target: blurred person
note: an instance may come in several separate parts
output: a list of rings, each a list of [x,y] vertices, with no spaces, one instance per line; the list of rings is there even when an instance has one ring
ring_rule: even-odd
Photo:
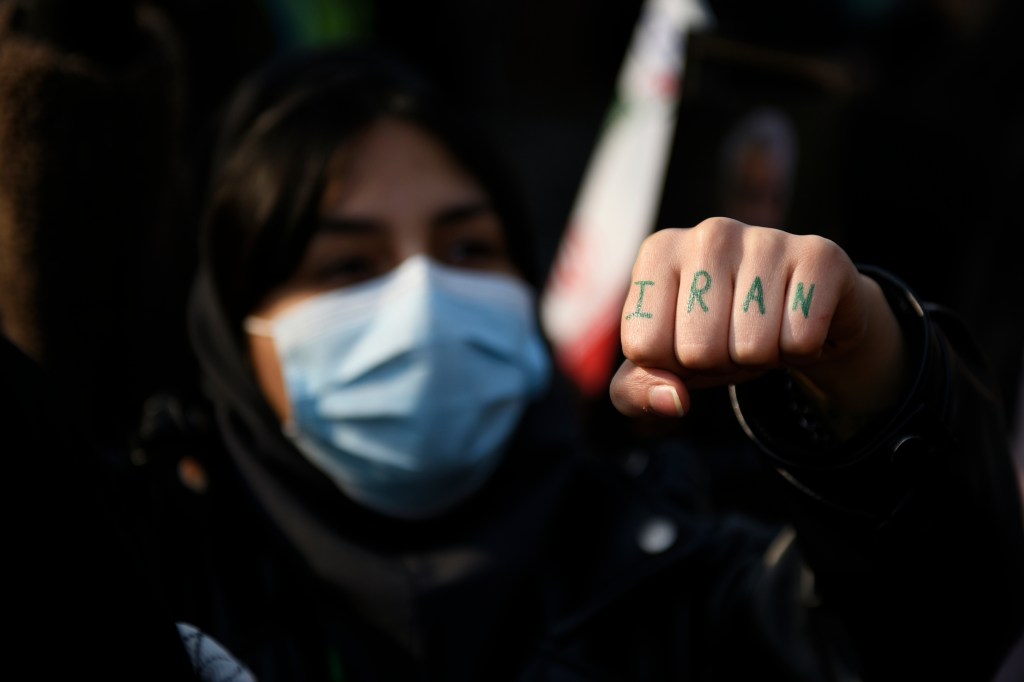
[[[760,106],[753,109],[741,117],[727,133],[720,147],[718,161],[718,202],[720,214],[753,225],[781,228],[788,224],[789,210],[792,202],[798,154],[798,140],[794,124],[783,110],[769,106]]]
[[[147,563],[146,541],[139,535],[127,501],[107,458],[66,419],[64,395],[45,370],[0,333],[0,425],[3,433],[7,490],[4,497],[5,594],[2,607],[7,624],[1,649],[10,669],[32,679],[151,680],[155,682],[252,682],[251,674],[214,639],[187,623],[175,623]]]
[[[1018,36],[1024,21],[1024,4],[1013,0],[919,0],[915,2],[889,2],[890,8],[871,29],[861,33],[857,60],[866,88],[848,103],[840,136],[839,167],[844,171],[838,182],[844,202],[836,213],[843,218],[844,247],[857,260],[900,269],[901,275],[923,298],[954,307],[976,337],[993,369],[1008,427],[1013,428],[1024,353],[1024,316],[1006,313],[1016,305],[1019,234],[1024,230],[1018,196],[1024,177],[1024,101],[1016,84],[1024,80],[1024,46]],[[922,244],[928,244],[928,257],[919,257]]]
[[[621,320],[625,360],[611,386],[611,400],[630,419],[671,422],[691,412],[705,386],[728,385],[743,429],[787,484],[792,522],[770,523],[740,515],[708,515],[693,503],[671,457],[627,462],[586,446],[567,384],[557,374],[536,320],[537,267],[516,185],[473,126],[414,70],[388,53],[369,50],[294,52],[246,80],[228,108],[215,163],[189,320],[210,416],[172,438],[146,443],[154,528],[160,529],[164,588],[177,617],[221,640],[260,680],[741,679],[985,679],[993,675],[1024,622],[1024,536],[999,415],[954,317],[917,301],[900,281],[880,269],[857,268],[834,242],[720,218],[651,235],[638,254]],[[181,488],[172,473],[185,458],[193,460],[196,485]]]
[[[194,8],[160,0],[107,0],[99,4],[73,0],[0,0],[0,201],[0,330],[60,385],[70,405],[69,417],[114,459],[125,459],[150,399],[164,391],[189,385],[195,372],[185,331],[185,302],[194,264],[199,187],[206,188],[200,168],[212,113],[219,105],[217,92],[233,87],[234,73],[271,53],[272,40],[259,30],[258,0],[241,0]],[[216,35],[216,53],[198,38]]]
[[[9,595],[3,602],[12,630],[5,637],[7,660],[31,677],[173,680],[248,680],[245,672],[215,640],[185,623],[175,624],[154,588],[150,547],[133,510],[136,492],[123,474],[131,470],[130,452],[144,405],[155,390],[188,385],[194,373],[185,333],[184,306],[194,245],[184,124],[187,102],[183,44],[175,26],[156,3],[134,0],[83,3],[76,0],[0,0],[0,211],[0,401],[9,486],[7,538]]]
[[[127,0],[98,3],[4,0],[0,2],[0,197],[0,322],[7,337],[37,362],[63,389],[70,406],[69,417],[103,449],[121,449],[135,428],[146,395],[178,377],[189,352],[183,324],[190,249],[184,161],[179,153],[183,87],[177,36],[163,15],[146,4]]]

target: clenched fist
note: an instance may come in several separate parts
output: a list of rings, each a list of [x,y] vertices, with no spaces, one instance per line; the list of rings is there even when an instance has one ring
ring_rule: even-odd
[[[632,273],[632,285],[623,307],[620,338],[626,359],[613,378],[610,393],[613,404],[625,415],[659,414],[679,417],[690,409],[692,389],[743,382],[771,369],[786,367],[841,433],[878,411],[891,407],[905,389],[906,363],[901,329],[877,282],[862,274],[836,242],[814,235],[796,235],[775,229],[749,226],[728,218],[711,218],[690,229],[664,229],[649,236],[639,250]]]

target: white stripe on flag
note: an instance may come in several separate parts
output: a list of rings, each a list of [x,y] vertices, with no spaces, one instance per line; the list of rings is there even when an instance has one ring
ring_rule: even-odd
[[[541,315],[544,328],[554,347],[560,366],[585,394],[593,395],[606,389],[619,343],[619,318],[628,287],[634,256],[644,238],[651,232],[662,191],[664,172],[673,138],[688,33],[710,26],[712,18],[700,0],[646,0],[620,70],[615,98],[586,171],[549,277],[541,297]]]

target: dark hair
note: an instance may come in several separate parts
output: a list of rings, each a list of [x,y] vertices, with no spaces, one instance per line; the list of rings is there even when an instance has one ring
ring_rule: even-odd
[[[328,163],[336,148],[384,115],[411,121],[436,135],[487,190],[504,225],[512,258],[527,278],[536,284],[536,263],[520,198],[510,173],[480,131],[420,73],[392,53],[368,47],[334,47],[283,55],[244,81],[227,107],[212,166],[210,196],[201,245],[201,265],[207,269],[228,319],[238,322],[269,290],[293,273],[314,231]]]

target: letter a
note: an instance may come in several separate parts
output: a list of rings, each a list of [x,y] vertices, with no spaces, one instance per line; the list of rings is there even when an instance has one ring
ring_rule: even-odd
[[[743,311],[748,313],[750,301],[756,300],[760,314],[765,315],[764,295],[762,282],[759,276],[756,276],[749,290],[743,306]]]

